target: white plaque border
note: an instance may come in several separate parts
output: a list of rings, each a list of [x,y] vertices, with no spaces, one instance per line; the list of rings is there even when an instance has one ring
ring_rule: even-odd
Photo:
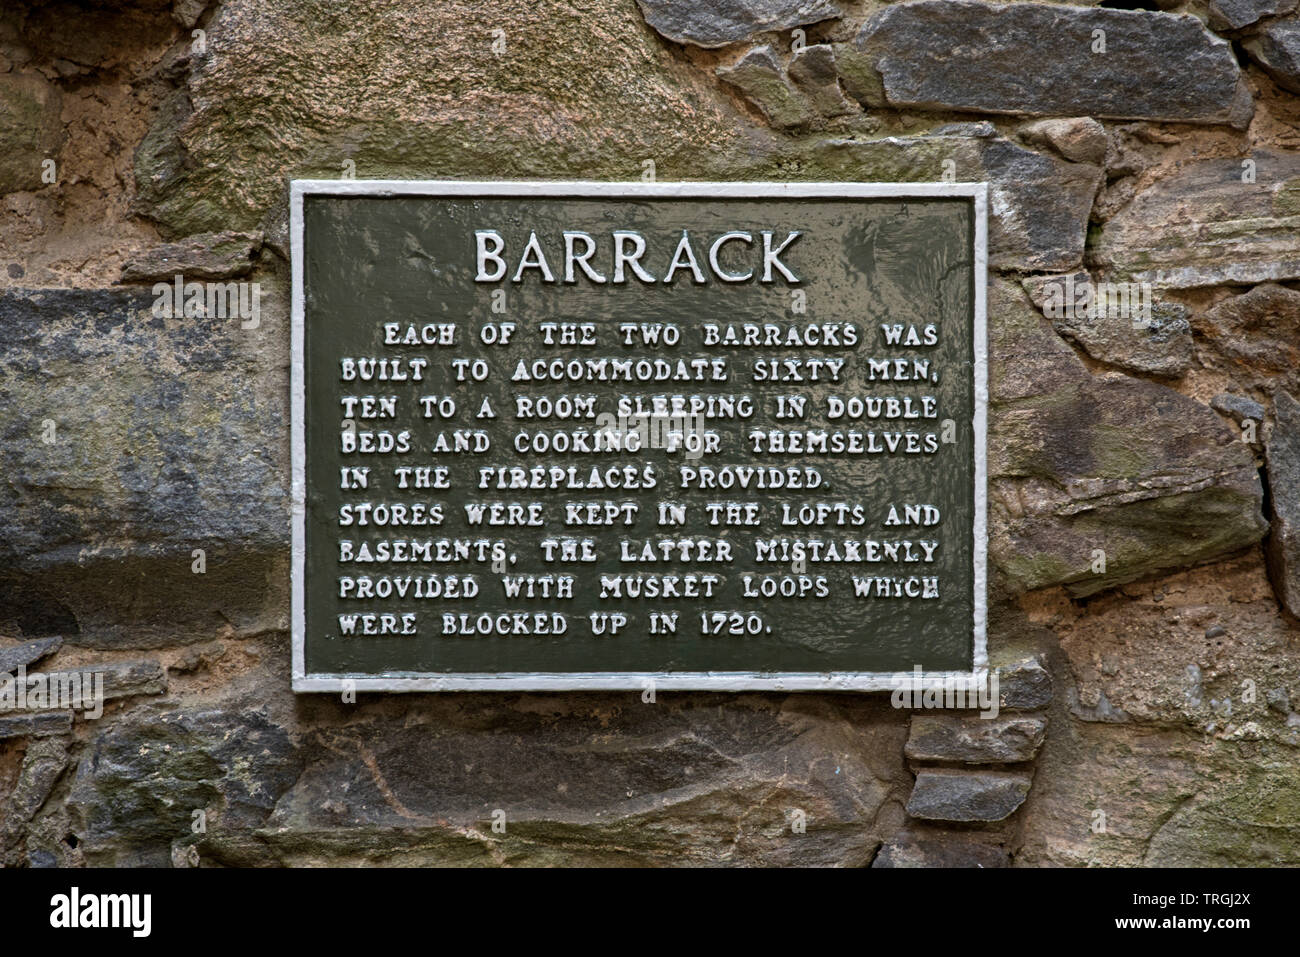
[[[988,691],[987,618],[987,225],[988,187],[986,183],[886,183],[660,182],[401,180],[293,180],[290,184],[290,229],[292,276],[291,375],[292,688],[294,692],[585,691],[622,690],[704,691],[845,692],[953,690]],[[634,198],[821,199],[970,197],[974,208],[974,391],[975,483],[973,535],[974,650],[972,671],[780,673],[755,672],[430,674],[400,673],[364,677],[305,673],[305,507],[306,495],[303,234],[303,200],[308,195],[391,197],[400,196]]]

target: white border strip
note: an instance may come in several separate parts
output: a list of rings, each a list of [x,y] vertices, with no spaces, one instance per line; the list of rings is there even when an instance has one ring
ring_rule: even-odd
[[[373,692],[627,690],[786,691],[875,691],[935,688],[985,688],[988,674],[987,633],[987,317],[987,183],[648,183],[524,181],[293,180],[290,185],[290,223],[292,284],[291,381],[292,503],[292,685],[294,692]],[[305,673],[305,524],[306,510],[303,207],[306,195],[347,196],[427,196],[540,197],[817,199],[971,197],[974,205],[974,439],[975,494],[973,523],[974,651],[972,672],[885,673],[847,672],[781,674],[756,672],[630,673],[529,673],[424,675],[404,674],[368,677]]]

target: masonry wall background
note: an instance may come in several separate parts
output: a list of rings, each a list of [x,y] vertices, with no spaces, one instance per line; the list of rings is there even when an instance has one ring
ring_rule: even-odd
[[[0,640],[0,672],[106,670],[110,702],[97,722],[59,712],[0,713],[0,857],[6,865],[372,863],[985,865],[1300,864],[1300,555],[1300,99],[1300,27],[1295,0],[1227,0],[1074,6],[1054,3],[612,0],[524,3],[249,0],[118,3],[9,3],[0,18]],[[287,181],[292,177],[639,179],[651,164],[658,180],[988,180],[991,185],[990,648],[1005,698],[1000,720],[893,709],[886,695],[585,694],[297,696],[288,687]],[[263,289],[260,321],[153,318],[151,285],[180,271],[188,278],[256,281]],[[1045,317],[1049,277],[1152,284],[1151,326]]]

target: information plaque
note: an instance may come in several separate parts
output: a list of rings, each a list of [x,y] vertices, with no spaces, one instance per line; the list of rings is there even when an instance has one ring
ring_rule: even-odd
[[[647,689],[883,690],[907,680],[974,680],[985,671],[986,187],[982,184],[893,184],[298,181],[292,184],[293,687],[298,691]]]

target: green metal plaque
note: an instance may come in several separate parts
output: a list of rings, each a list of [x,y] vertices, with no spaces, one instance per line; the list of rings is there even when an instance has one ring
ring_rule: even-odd
[[[985,187],[981,184],[649,184],[306,181],[293,183],[294,689],[302,691],[620,688],[874,690],[896,686],[897,677],[977,677],[985,667]]]

